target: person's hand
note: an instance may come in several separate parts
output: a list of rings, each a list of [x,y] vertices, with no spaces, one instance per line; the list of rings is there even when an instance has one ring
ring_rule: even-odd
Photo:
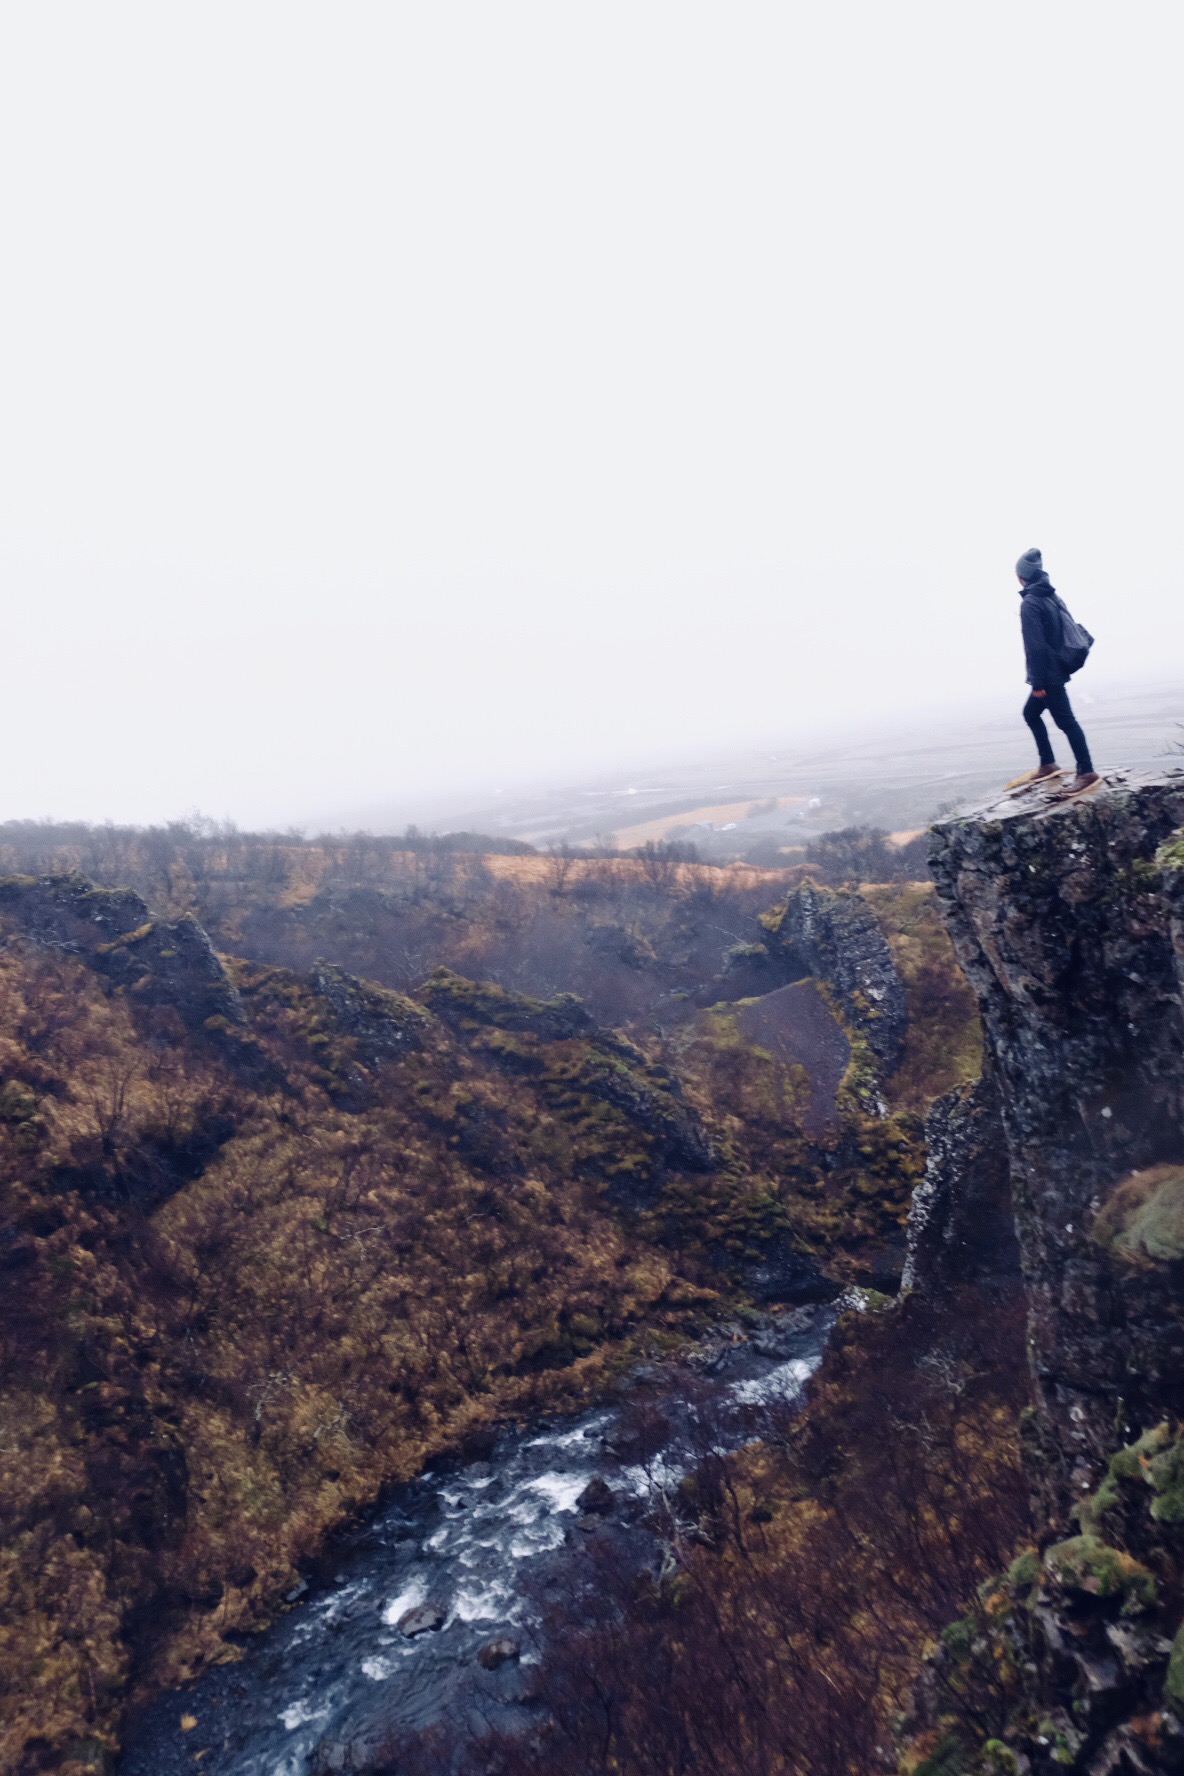
[[[1032,693],[1035,698],[1044,698],[1046,695],[1046,691],[1042,689],[1034,689]]]

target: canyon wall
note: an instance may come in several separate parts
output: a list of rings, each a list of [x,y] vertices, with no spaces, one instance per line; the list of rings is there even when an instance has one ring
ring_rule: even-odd
[[[1184,770],[1112,774],[1096,792],[1065,803],[1037,790],[943,821],[932,834],[931,862],[951,939],[978,997],[984,1030],[984,1081],[931,1111],[929,1172],[914,1201],[905,1284],[932,1295],[984,1271],[1010,1195],[1027,1299],[1032,1398],[1025,1449],[1038,1535],[932,1652],[905,1731],[905,1767],[917,1776],[1049,1776],[1058,1771],[1166,1773],[1184,1770],[1184,1025]]]
[[[941,823],[933,834],[931,864],[955,948],[980,1000],[989,1069],[996,1085],[1030,1311],[1031,1352],[1041,1430],[1064,1506],[1085,1487],[1121,1433],[1178,1412],[1184,1402],[1184,1330],[1180,1313],[1181,1239],[1177,1168],[1184,1167],[1184,1016],[1179,929],[1181,858],[1175,834],[1184,822],[1184,772],[1105,785],[1088,798],[1059,805],[1027,796]]]

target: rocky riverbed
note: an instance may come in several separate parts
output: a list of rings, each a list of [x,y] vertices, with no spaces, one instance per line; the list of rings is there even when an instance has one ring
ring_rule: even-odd
[[[681,1478],[709,1453],[737,1446],[790,1407],[819,1361],[837,1309],[825,1304],[770,1315],[757,1327],[720,1327],[684,1363],[638,1368],[613,1403],[571,1420],[503,1433],[477,1460],[445,1460],[394,1492],[371,1517],[344,1536],[270,1630],[247,1641],[237,1661],[210,1669],[195,1684],[162,1696],[130,1724],[119,1776],[170,1776],[199,1769],[203,1776],[320,1776],[381,1770],[402,1739],[439,1729],[448,1734],[452,1770],[469,1768],[465,1747],[491,1730],[530,1733],[545,1716],[547,1695],[547,1608],[559,1599],[568,1613],[597,1608],[599,1563],[607,1556],[659,1571],[669,1559],[669,1503]]]

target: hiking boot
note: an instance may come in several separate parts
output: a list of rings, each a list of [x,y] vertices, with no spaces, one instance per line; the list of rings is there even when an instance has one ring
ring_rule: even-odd
[[[1025,795],[1038,784],[1052,778],[1058,778],[1063,775],[1062,768],[1053,763],[1046,765],[1042,765],[1005,785],[1005,794],[1013,798]]]
[[[1064,800],[1069,799],[1090,789],[1101,781],[1100,774],[1095,771],[1080,773],[1067,784],[1053,800]]]

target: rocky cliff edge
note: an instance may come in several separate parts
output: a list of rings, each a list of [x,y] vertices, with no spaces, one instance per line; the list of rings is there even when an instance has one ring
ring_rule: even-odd
[[[1060,802],[1036,789],[943,820],[931,835],[931,865],[955,950],[978,996],[984,1029],[984,1083],[932,1112],[929,1175],[914,1204],[907,1283],[934,1291],[983,1258],[983,1233],[1009,1189],[1027,1297],[1034,1408],[1028,1454],[1040,1536],[969,1617],[944,1635],[921,1689],[918,1772],[1160,1772],[1184,1770],[1184,1100],[1184,766],[1110,775],[1087,797]]]

